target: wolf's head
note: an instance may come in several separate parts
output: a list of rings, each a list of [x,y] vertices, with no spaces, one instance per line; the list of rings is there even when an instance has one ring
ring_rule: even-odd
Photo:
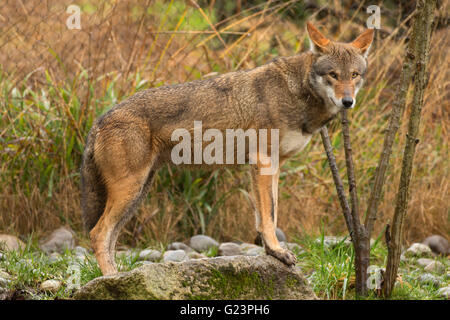
[[[367,56],[373,40],[374,30],[369,28],[351,43],[341,43],[331,41],[323,36],[312,24],[308,22],[307,27],[308,32],[311,43],[311,50],[315,53],[316,57],[315,62],[313,63],[309,77],[310,84],[315,91],[335,113],[342,108],[353,108],[355,104],[355,100],[357,92],[362,86],[367,67]]]

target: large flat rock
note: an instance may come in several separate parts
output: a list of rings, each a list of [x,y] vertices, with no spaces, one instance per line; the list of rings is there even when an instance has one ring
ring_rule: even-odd
[[[289,299],[318,299],[298,267],[288,267],[273,257],[264,255],[255,257],[245,256],[232,256],[193,260],[182,262],[157,263],[144,265],[129,272],[96,278],[77,291],[74,299],[137,299],[141,300],[154,299]]]

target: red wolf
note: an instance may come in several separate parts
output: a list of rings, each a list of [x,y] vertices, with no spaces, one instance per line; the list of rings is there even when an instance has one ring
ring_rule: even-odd
[[[246,154],[246,158],[254,157],[257,163],[251,166],[256,230],[261,236],[266,252],[288,265],[296,264],[296,257],[288,250],[281,247],[275,234],[277,220],[279,168],[287,158],[301,151],[309,141],[312,135],[334,118],[341,108],[354,108],[357,91],[361,88],[367,68],[367,55],[373,39],[373,29],[367,30],[351,43],[333,42],[322,35],[311,23],[307,23],[307,29],[311,42],[311,50],[294,56],[281,57],[254,69],[227,73],[213,78],[140,91],[114,107],[96,121],[89,133],[81,167],[83,221],[90,232],[91,242],[103,275],[109,275],[117,272],[115,261],[115,246],[120,230],[133,215],[141,201],[148,193],[154,174],[161,165],[171,162],[171,150],[176,146],[171,134],[181,127],[193,133],[194,121],[201,121],[204,129],[213,128],[223,132],[229,129],[245,131],[262,129],[275,130],[279,133],[279,155],[280,165],[272,175],[262,174],[262,170],[272,164],[264,153]],[[217,167],[217,165],[202,165],[208,167]],[[199,167],[194,164],[187,167]]]

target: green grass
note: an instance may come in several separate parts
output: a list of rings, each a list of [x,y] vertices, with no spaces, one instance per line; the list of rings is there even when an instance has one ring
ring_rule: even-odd
[[[0,270],[5,271],[11,276],[8,288],[12,291],[17,291],[21,295],[31,299],[70,299],[74,291],[71,281],[76,284],[83,285],[97,277],[102,276],[94,256],[89,252],[84,259],[80,259],[71,251],[65,251],[57,260],[51,261],[50,257],[39,249],[36,243],[30,240],[24,250],[6,252],[0,263]],[[343,241],[332,247],[328,247],[324,244],[323,235],[318,237],[306,236],[295,240],[305,250],[296,253],[298,260],[298,264],[302,269],[318,297],[322,299],[355,299],[353,262],[354,258],[353,247],[348,245]],[[425,273],[423,269],[416,264],[417,258],[411,258],[404,262],[400,262],[399,277],[391,299],[442,299],[437,294],[438,288],[430,284],[421,284],[418,279],[421,274]],[[116,255],[116,261],[120,271],[129,271],[143,264],[138,259],[139,249],[133,249],[132,254],[128,256],[122,255]],[[383,267],[386,262],[387,250],[384,244],[376,241],[371,248],[372,265]],[[56,292],[44,292],[38,288],[43,281],[53,279],[63,282],[61,288]],[[441,287],[448,286],[450,282],[447,276],[433,273],[442,282]],[[210,257],[217,256],[217,248],[213,248],[205,254]],[[370,290],[368,299],[382,299],[376,295],[375,290]],[[436,257],[435,259],[447,265],[449,260],[444,257]],[[161,249],[164,245],[160,244],[157,249]]]

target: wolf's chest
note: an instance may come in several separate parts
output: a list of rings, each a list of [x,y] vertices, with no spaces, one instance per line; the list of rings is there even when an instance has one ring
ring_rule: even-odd
[[[281,155],[289,155],[297,153],[303,150],[306,145],[308,144],[311,139],[312,135],[310,134],[305,134],[300,131],[287,131],[282,135],[280,143],[280,151]]]

